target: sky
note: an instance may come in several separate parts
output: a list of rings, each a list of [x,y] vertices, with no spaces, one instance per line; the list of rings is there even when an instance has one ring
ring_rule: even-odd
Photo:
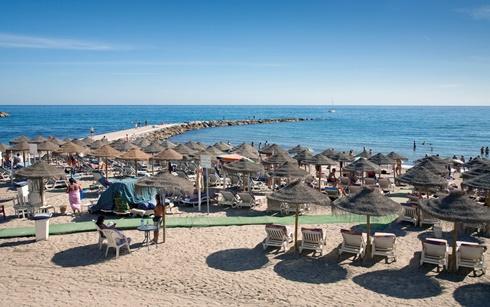
[[[490,1],[419,0],[351,1],[224,0],[126,1],[69,1],[27,1],[0,1],[0,104],[289,104],[304,105],[329,104],[344,105],[490,105]]]

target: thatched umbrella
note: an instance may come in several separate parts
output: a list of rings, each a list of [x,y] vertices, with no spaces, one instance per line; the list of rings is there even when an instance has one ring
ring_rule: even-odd
[[[45,151],[47,155],[48,160],[48,164],[50,159],[49,154],[50,152],[54,152],[58,151],[60,146],[50,141],[44,141],[37,146],[37,150],[40,151]]]
[[[86,142],[81,141],[83,140],[78,139],[74,139],[73,141],[72,139],[72,143],[73,143],[85,148],[87,147],[85,143]]]
[[[220,150],[224,152],[227,152],[233,149],[234,148],[230,145],[226,143],[222,142],[217,142],[219,143],[215,143],[213,146]]]
[[[2,159],[1,163],[2,167],[4,163],[3,153],[4,153],[8,152],[6,151],[11,149],[10,148],[8,145],[2,144],[0,142],[0,153],[2,153]]]
[[[120,156],[119,158],[125,160],[131,160],[135,162],[135,177],[137,177],[138,176],[137,171],[138,167],[137,162],[140,161],[146,161],[150,159],[151,155],[148,154],[137,148],[133,148],[128,151]]]
[[[45,137],[38,135],[40,136],[37,136],[29,141],[29,143],[35,144],[39,144],[47,140]]]
[[[233,150],[233,153],[235,153],[245,157],[253,160],[256,161],[260,160],[260,156],[259,153],[256,148],[252,146],[249,144],[244,143],[242,144]]]
[[[367,152],[364,148],[364,150],[355,156],[355,157],[362,158],[366,158],[366,159],[372,156],[371,155],[368,151]]]
[[[368,171],[372,171],[376,172],[380,170],[379,166],[370,161],[365,158],[359,158],[359,159],[355,161],[344,167],[344,170],[353,171],[361,171],[362,173],[362,182],[364,182],[364,172]]]
[[[73,142],[67,142],[60,146],[59,152],[70,154],[75,154],[86,153],[90,150],[89,149],[81,146]]]
[[[241,160],[229,163],[223,165],[223,169],[227,172],[234,173],[238,173],[242,174],[243,178],[243,184],[242,189],[245,191],[246,188],[248,188],[248,183],[246,186],[245,181],[245,177],[249,178],[250,174],[257,173],[263,173],[264,169],[262,165],[258,163],[252,162],[248,160],[244,159]]]
[[[490,171],[487,171],[487,172],[479,176],[466,180],[464,180],[463,184],[470,187],[487,191],[486,200],[485,202],[487,206],[490,206]]]
[[[373,188],[363,187],[359,192],[347,197],[337,199],[332,203],[335,207],[354,214],[363,215],[367,216],[367,245],[366,252],[368,259],[371,255],[370,224],[370,216],[384,216],[388,215],[399,214],[402,209],[400,204],[387,197]]]
[[[72,141],[72,139],[67,137],[63,139],[63,142],[66,143]]]
[[[261,154],[272,155],[279,152],[286,152],[286,150],[276,144],[270,144],[272,145],[268,145],[262,148],[258,151]]]
[[[384,165],[392,165],[396,162],[394,160],[386,156],[381,153],[378,153],[368,158],[368,160],[374,163],[380,167],[379,170],[379,175],[381,178],[381,166]]]
[[[471,169],[477,167],[485,167],[490,165],[490,160],[478,157],[473,159],[472,160],[465,163],[464,166],[467,168]]]
[[[124,141],[124,142],[112,144],[112,147],[122,152],[128,152],[129,150],[139,148],[138,146],[128,141]]]
[[[170,161],[179,161],[184,159],[184,156],[180,153],[171,148],[169,148],[163,150],[157,154],[152,157],[151,156],[151,160],[164,161],[168,162],[168,169],[170,173]]]
[[[161,152],[164,148],[161,146],[156,142],[153,143],[143,148],[143,151],[150,154],[155,154]],[[152,175],[154,172],[154,166],[153,159],[150,159],[152,167]]]
[[[329,170],[331,165],[336,165],[336,161],[333,160],[322,154],[318,154],[314,156],[311,162],[315,165],[319,173],[318,176],[318,185],[320,192],[321,190],[321,184],[322,170],[322,166],[325,165],[329,166]]]
[[[158,190],[161,198],[162,204],[165,204],[166,195],[172,196],[183,195],[189,195],[193,193],[194,189],[193,183],[183,178],[173,175],[169,173],[165,172],[166,173],[161,173],[153,177],[142,177],[136,181],[136,186],[140,188],[153,188]],[[163,215],[162,219],[163,225],[162,229],[163,231],[163,243],[165,243],[165,230],[166,226],[165,217],[166,210],[163,210]]]
[[[306,147],[303,147],[299,145],[298,145],[294,147],[289,150],[288,151],[289,154],[298,154],[305,151],[310,151],[310,149]]]
[[[168,140],[163,140],[160,144],[162,148],[167,149],[171,148],[175,148],[177,145],[172,142]]]
[[[337,153],[334,148],[329,148],[321,152],[321,154],[329,158],[333,159],[333,158]]]
[[[431,171],[423,167],[416,166],[409,169],[406,173],[396,178],[401,182],[406,183],[412,185],[416,187],[421,187],[425,188],[438,187],[438,188],[443,187],[447,185],[447,180],[439,175],[434,173]]]
[[[193,150],[187,146],[183,144],[180,144],[173,148],[173,149],[181,154],[186,158],[191,158],[195,156],[196,155],[196,151]]]
[[[97,140],[93,142],[89,145],[90,150],[91,149],[97,149],[107,144],[101,140]]]
[[[421,210],[428,213],[433,216],[442,220],[449,221],[454,223],[452,249],[452,263],[451,267],[454,272],[456,269],[456,259],[457,223],[486,223],[490,222],[490,208],[477,203],[466,195],[461,191],[454,191],[444,197],[424,200],[419,202]]]
[[[312,164],[313,158],[313,156],[311,152],[307,151],[304,151],[297,153],[293,158],[298,161],[299,164]]]
[[[278,152],[277,152],[268,158],[262,161],[262,163],[272,165],[278,165],[283,164],[289,161],[296,161],[290,157],[286,152],[280,152],[282,151]]]
[[[353,159],[350,155],[344,152],[340,152],[336,153],[332,156],[325,154],[325,150],[322,154],[334,160],[339,162],[340,168],[340,175],[342,175],[343,163],[352,161]]]
[[[26,165],[26,161],[25,156],[26,158],[26,152],[29,152],[30,148],[29,143],[26,141],[21,141],[19,142],[14,144],[10,149],[12,151],[18,152],[22,152],[24,166]]]
[[[490,172],[490,165],[486,166],[481,166],[475,167],[470,170],[463,173],[462,174],[462,178],[465,180],[471,179],[485,174]]]
[[[60,146],[63,144],[65,143],[61,140],[55,137],[49,137],[48,140]]]
[[[103,145],[103,146],[99,148],[92,151],[90,155],[101,158],[105,158],[105,173],[107,179],[108,177],[108,158],[115,158],[119,157],[122,153],[108,145]]]
[[[299,206],[303,204],[311,204],[322,205],[326,206],[330,204],[330,200],[328,196],[314,189],[309,186],[302,180],[296,180],[285,187],[273,193],[266,198],[276,201],[287,204],[296,205],[295,216],[295,249],[298,250],[298,228]]]
[[[277,168],[273,170],[270,174],[272,177],[282,177],[289,178],[304,177],[308,175],[308,172],[298,167],[297,163],[292,161],[288,161],[283,164]]]
[[[403,160],[401,161],[409,160],[404,156],[402,155],[392,151],[393,152],[388,153],[386,156],[391,159],[394,160]]]
[[[190,141],[187,142],[183,144],[185,145],[191,149],[195,151],[201,151],[206,149],[206,146],[198,142]]]
[[[439,164],[443,166],[446,166],[451,163],[451,159],[446,158],[442,158],[438,156],[428,156],[423,158],[422,158],[415,161],[416,165],[417,164],[428,161],[435,164]]]
[[[217,148],[213,146],[208,146],[205,151],[206,152],[211,155],[216,156],[224,154],[224,152]]]
[[[38,179],[40,182],[40,190],[41,206],[44,206],[44,185],[43,178],[49,178],[53,177],[66,176],[63,168],[56,167],[49,164],[43,161],[39,161],[32,165],[31,166],[20,169],[15,172],[15,176],[17,177],[33,179]]]
[[[87,137],[81,140],[86,144],[84,145],[89,146],[95,141],[94,139],[90,137]]]
[[[28,142],[26,143],[30,142],[30,139],[28,137],[24,136],[20,136],[10,141],[10,144],[15,144],[23,142]]]
[[[151,143],[148,139],[144,138],[143,138],[137,143],[133,143],[136,145],[141,148],[149,146]]]
[[[439,162],[432,162],[431,160],[427,159],[421,161],[414,166],[415,167],[421,167],[425,168],[434,173],[442,176],[446,176],[448,173],[447,164],[443,164]]]

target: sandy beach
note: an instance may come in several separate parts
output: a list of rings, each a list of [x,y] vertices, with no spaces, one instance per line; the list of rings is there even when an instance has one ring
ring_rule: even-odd
[[[95,140],[99,140],[105,137],[108,141],[112,141],[128,137],[133,138],[145,135],[151,133],[155,132],[171,127],[179,125],[180,124],[163,124],[159,125],[150,125],[122,130],[100,134],[91,137]]]
[[[146,306],[180,304],[195,306],[217,305],[222,306],[284,306],[288,305],[307,306],[334,305],[339,306],[392,305],[417,306],[429,304],[447,306],[481,304],[490,298],[488,275],[476,278],[458,274],[436,273],[433,267],[418,267],[420,244],[419,236],[424,236],[424,232],[404,229],[397,224],[390,229],[398,234],[397,249],[398,262],[387,264],[380,260],[373,265],[366,265],[343,258],[337,263],[336,247],[341,243],[340,229],[353,225],[318,225],[327,232],[327,243],[323,257],[300,256],[293,252],[277,253],[273,250],[263,251],[260,243],[265,238],[264,226],[196,228],[169,229],[167,243],[140,249],[138,243],[132,244],[133,251],[129,254],[124,253],[116,260],[113,253],[106,259],[97,246],[97,234],[93,232],[51,237],[49,241],[35,242],[30,238],[20,238],[0,241],[0,257],[4,259],[0,276],[3,293],[10,293],[2,299],[4,305],[16,304],[41,306],[87,304],[131,306],[137,304]],[[136,243],[142,239],[142,234],[135,231],[125,231]]]

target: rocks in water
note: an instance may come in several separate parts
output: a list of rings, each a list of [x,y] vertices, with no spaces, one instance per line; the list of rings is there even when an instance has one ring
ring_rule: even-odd
[[[8,117],[10,114],[6,112],[0,112],[0,118]]]
[[[273,119],[255,119],[233,120],[221,120],[199,121],[194,121],[172,126],[155,132],[149,135],[149,139],[156,140],[160,140],[167,139],[173,136],[181,134],[193,130],[197,130],[205,128],[209,128],[231,126],[249,125],[258,124],[267,124],[278,123],[297,122],[311,120],[315,120],[312,118],[277,118]]]

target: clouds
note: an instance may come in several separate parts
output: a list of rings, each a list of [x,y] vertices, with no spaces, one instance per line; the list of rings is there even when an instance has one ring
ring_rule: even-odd
[[[113,46],[108,44],[97,42],[77,40],[76,39],[54,38],[20,35],[8,33],[0,33],[0,48],[18,48],[41,49],[49,49],[72,50],[101,51],[107,51],[117,49]]]
[[[490,22],[490,5],[483,5],[478,7],[472,8],[463,9],[457,10],[460,12],[468,15],[472,18],[476,20],[489,20]]]

